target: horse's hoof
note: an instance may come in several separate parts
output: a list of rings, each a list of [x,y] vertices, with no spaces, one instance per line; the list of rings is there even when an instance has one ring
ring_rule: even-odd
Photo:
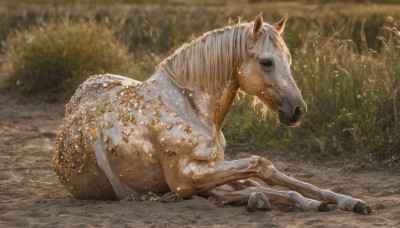
[[[357,202],[353,208],[353,212],[361,214],[366,215],[371,213],[371,208],[364,203],[362,202],[358,202],[358,204]]]
[[[270,211],[272,207],[268,199],[263,193],[259,192],[254,192],[250,194],[247,206],[247,210],[252,212],[255,211],[259,210],[262,211]]]
[[[330,210],[330,209],[327,204],[328,203],[322,202],[318,208],[317,210],[320,212],[329,212]]]

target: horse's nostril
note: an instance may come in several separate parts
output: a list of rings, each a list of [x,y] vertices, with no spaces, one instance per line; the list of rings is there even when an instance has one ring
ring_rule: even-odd
[[[301,107],[299,106],[298,105],[295,109],[295,115],[301,115]]]
[[[294,114],[292,120],[294,122],[298,120],[301,116],[302,112],[301,114],[301,107],[299,106],[297,106],[294,111]]]

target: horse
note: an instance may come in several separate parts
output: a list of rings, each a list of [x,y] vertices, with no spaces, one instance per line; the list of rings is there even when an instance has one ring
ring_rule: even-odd
[[[300,208],[304,211],[329,211],[327,204],[337,204],[340,209],[368,215],[370,208],[362,200],[318,188],[313,185],[292,178],[278,171],[270,161],[260,156],[228,161],[224,161],[225,139],[220,127],[239,89],[257,98],[268,108],[276,113],[280,122],[290,127],[297,127],[306,113],[307,107],[290,72],[291,55],[281,35],[284,30],[287,19],[287,14],[278,22],[272,25],[264,22],[261,14],[252,22],[243,22],[208,32],[184,44],[157,66],[156,71],[149,79],[143,82],[108,73],[92,76],[79,86],[66,107],[65,117],[57,135],[54,159],[54,169],[60,181],[72,195],[80,199],[107,200],[120,200],[130,196],[151,192],[161,194],[171,192],[179,195],[185,199],[195,196],[207,195],[221,202],[232,204],[239,203],[257,205],[265,205],[269,203],[282,203]],[[271,186],[283,186],[290,191],[275,191]],[[258,178],[258,182],[250,178]]]

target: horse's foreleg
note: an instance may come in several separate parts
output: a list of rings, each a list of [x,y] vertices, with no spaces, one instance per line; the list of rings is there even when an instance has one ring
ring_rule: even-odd
[[[264,165],[261,169],[257,176],[268,184],[271,185],[277,185],[286,187],[303,195],[303,196],[318,200],[324,201],[328,203],[337,204],[339,208],[344,210],[351,211],[362,214],[369,214],[371,211],[369,207],[362,201],[358,199],[355,199],[349,196],[336,193],[329,190],[325,190],[318,188],[314,185],[297,180],[286,175],[276,170],[273,166],[269,165]],[[270,163],[266,158],[257,157],[257,159],[260,159],[260,163],[270,164]]]
[[[246,182],[241,182],[242,183],[239,187],[235,182],[218,187],[207,192],[209,195],[215,198],[219,201],[230,204],[235,204],[240,203],[242,204],[247,203],[251,194],[259,192],[264,194],[272,204],[279,203],[293,206],[301,208],[304,211],[329,211],[329,208],[325,202],[321,202],[313,199],[306,198],[296,192],[292,191],[279,191],[272,189],[266,188],[261,186],[257,183],[246,179]]]
[[[250,158],[251,159],[243,159],[231,161],[220,161],[216,162],[202,161],[194,161],[187,165],[181,172],[186,177],[190,180],[190,184],[189,189],[193,189],[196,193],[201,192],[205,192],[218,186],[219,186],[236,181],[249,178],[255,176],[259,169],[254,161]]]
[[[260,169],[258,164],[258,160],[254,160],[252,157],[247,159],[243,159],[231,161],[221,161],[213,162],[202,160],[195,160],[180,169],[175,169],[171,173],[169,169],[164,171],[165,178],[171,190],[179,194],[183,197],[189,197],[196,194],[206,193],[207,191],[219,186],[236,181],[250,178],[256,176]]]

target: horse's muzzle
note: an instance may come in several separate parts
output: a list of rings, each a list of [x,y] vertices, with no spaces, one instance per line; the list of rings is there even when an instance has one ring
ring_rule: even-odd
[[[304,102],[302,104],[298,105],[293,108],[285,107],[279,107],[278,110],[279,121],[283,124],[284,124],[291,127],[296,127],[299,125],[307,110],[307,107]]]

